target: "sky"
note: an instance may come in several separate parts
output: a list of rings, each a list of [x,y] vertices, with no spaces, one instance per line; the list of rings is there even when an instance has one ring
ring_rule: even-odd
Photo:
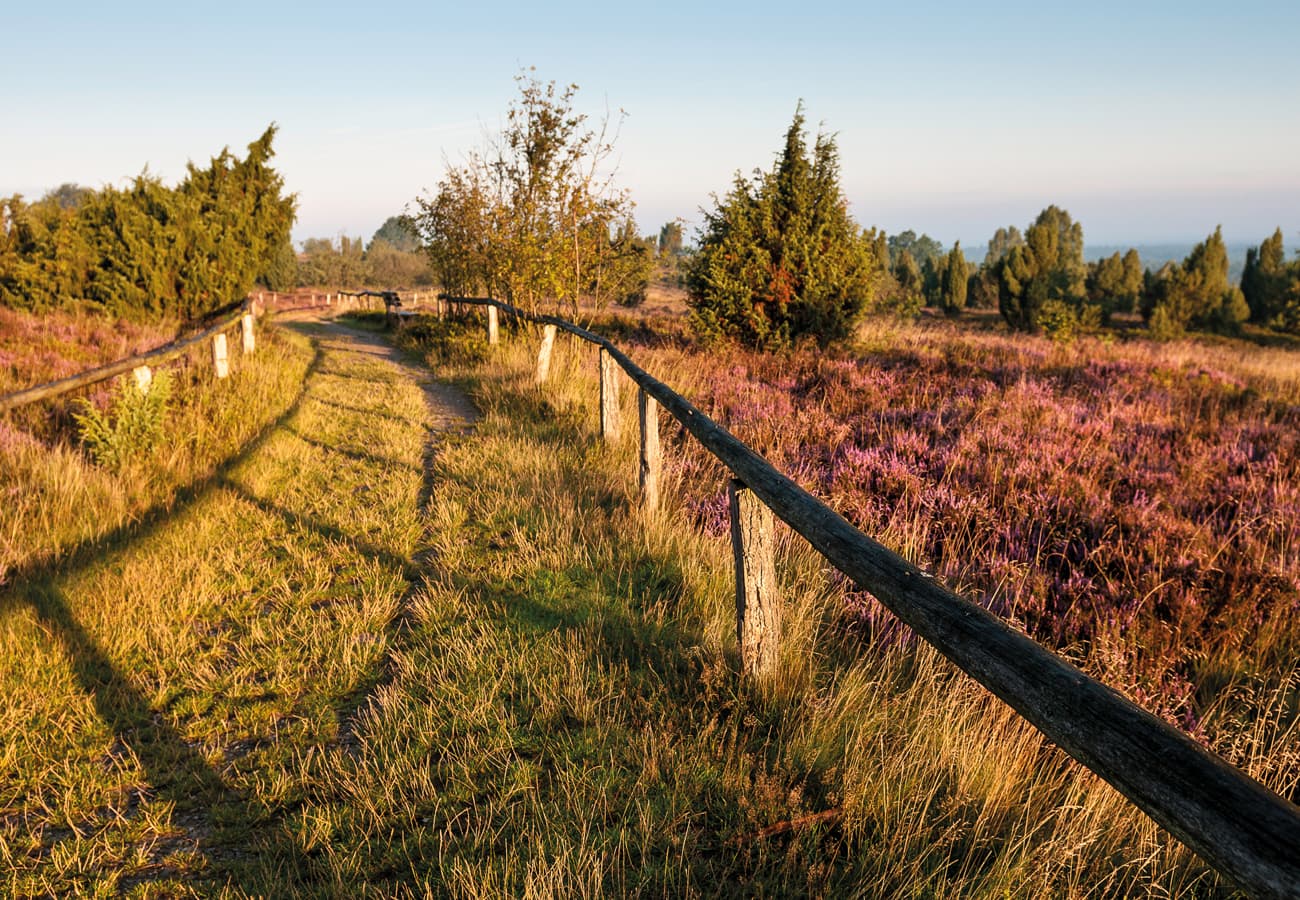
[[[735,173],[770,167],[800,99],[810,124],[837,135],[844,190],[857,221],[895,233],[908,228],[976,249],[1001,225],[1025,225],[1053,202],[1081,222],[1089,245],[1198,240],[1221,224],[1229,243],[1257,243],[1280,225],[1292,250],[1300,241],[1300,3],[1262,0],[1244,8],[1222,2],[930,3],[470,3],[283,4],[229,0],[217,4],[5,2],[0,8],[0,194],[36,197],[61,183],[122,184],[145,169],[171,183],[227,146],[239,153],[271,123],[278,123],[275,164],[300,202],[295,237],[370,236],[501,125],[521,71],[580,87],[576,106],[596,120],[608,113],[619,121],[616,182],[631,192],[643,233],[681,216],[690,235],[714,193],[726,192]]]

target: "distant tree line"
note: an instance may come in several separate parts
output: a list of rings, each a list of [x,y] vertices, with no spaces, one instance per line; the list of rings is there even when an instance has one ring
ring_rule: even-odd
[[[189,163],[186,178],[173,188],[144,172],[123,189],[107,186],[98,191],[66,184],[30,205],[16,195],[0,201],[0,305],[39,312],[82,302],[119,316],[192,318],[244,296],[258,282],[278,289],[293,285],[296,264],[289,234],[296,215],[296,195],[285,195],[282,177],[270,166],[275,125],[250,145],[242,160],[225,149],[204,168]]]
[[[558,87],[523,74],[518,77],[519,95],[507,112],[504,131],[484,148],[470,154],[464,165],[449,166],[433,197],[420,197],[412,220],[425,245],[439,282],[452,294],[469,295],[484,292],[532,310],[563,307],[576,315],[582,302],[600,306],[612,301],[634,304],[644,297],[655,263],[655,242],[637,235],[628,194],[615,188],[606,167],[614,145],[610,121],[591,127],[586,116],[574,110],[577,86]]]
[[[1250,254],[1239,285],[1230,283],[1228,253],[1218,228],[1180,263],[1168,263],[1155,272],[1145,269],[1135,248],[1086,264],[1082,226],[1060,207],[1048,206],[1022,231],[1014,225],[996,230],[979,265],[968,261],[958,242],[947,252],[939,241],[909,230],[892,236],[858,226],[850,217],[841,187],[834,138],[818,134],[810,152],[800,105],[773,170],[746,178],[737,173],[730,191],[706,211],[697,251],[688,265],[687,284],[694,328],[706,339],[726,337],[757,346],[779,346],[809,334],[824,343],[848,336],[861,317],[878,311],[913,316],[926,304],[955,317],[968,307],[997,308],[1011,329],[1067,336],[1108,325],[1116,314],[1140,313],[1153,336],[1164,340],[1190,331],[1237,332],[1246,321],[1300,334],[1300,260],[1286,262],[1280,229]]]
[[[350,288],[372,287],[391,288],[432,286],[435,280],[433,270],[412,222],[404,216],[392,216],[378,229],[367,246],[360,238],[310,238],[305,240],[296,262],[296,280],[299,285]]]

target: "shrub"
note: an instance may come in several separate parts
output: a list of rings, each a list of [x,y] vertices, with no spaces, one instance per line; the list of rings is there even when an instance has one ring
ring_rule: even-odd
[[[800,108],[787,132],[785,146],[772,172],[758,172],[752,182],[737,174],[733,188],[707,216],[698,250],[689,264],[687,281],[694,328],[703,339],[733,338],[753,346],[782,346],[808,334],[823,344],[847,337],[872,302],[884,261],[875,250],[876,233],[863,231],[850,216],[840,187],[837,150],[833,136],[818,135],[810,154],[804,134],[804,116]]]
[[[158,372],[143,389],[134,378],[123,378],[106,414],[86,399],[79,401],[82,411],[74,414],[83,444],[98,465],[119,471],[131,460],[152,450],[162,436],[166,413],[171,395],[171,379],[167,372]]]

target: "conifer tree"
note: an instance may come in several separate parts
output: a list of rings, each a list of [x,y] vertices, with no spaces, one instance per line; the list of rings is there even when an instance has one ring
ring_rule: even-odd
[[[1240,286],[1245,299],[1251,311],[1251,318],[1256,321],[1267,322],[1275,318],[1281,310],[1290,285],[1290,280],[1286,265],[1282,231],[1278,228],[1271,237],[1262,242],[1259,248],[1248,248],[1245,267],[1242,274]]]
[[[276,127],[271,125],[240,160],[225,149],[205,169],[189,164],[187,178],[173,189],[145,172],[126,187],[90,191],[65,185],[34,206],[26,206],[18,196],[3,202],[6,238],[0,245],[0,304],[39,311],[85,301],[120,316],[192,318],[241,297],[282,262],[295,214],[296,197],[283,194],[283,180],[269,164]]]
[[[1055,206],[1048,206],[1026,231],[1024,244],[1012,246],[994,267],[999,287],[999,308],[1009,325],[1014,329],[1034,332],[1039,330],[1039,315],[1047,301],[1057,301],[1076,309],[1085,298],[1086,268],[1083,259],[1083,234],[1081,225],[1073,222],[1067,212]]]
[[[1237,331],[1251,313],[1241,289],[1230,284],[1228,278],[1229,261],[1220,226],[1204,241],[1197,244],[1181,265],[1169,264],[1151,281],[1143,298],[1143,315],[1154,331],[1168,336],[1189,328],[1231,333]]]
[[[772,172],[756,172],[752,182],[737,173],[731,191],[709,212],[687,278],[693,325],[705,339],[731,337],[755,346],[779,345],[809,334],[824,343],[846,337],[872,301],[879,273],[871,233],[866,233],[850,218],[840,185],[837,147],[832,136],[819,134],[809,152],[800,105],[786,134],[785,143]]]
[[[967,293],[967,269],[964,255],[960,248],[960,242],[956,241],[947,257],[942,278],[941,305],[945,315],[956,316],[966,307]]]

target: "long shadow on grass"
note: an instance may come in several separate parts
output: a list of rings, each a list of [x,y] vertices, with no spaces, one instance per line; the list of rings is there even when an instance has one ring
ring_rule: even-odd
[[[353,461],[376,468],[381,471],[392,469],[405,469],[409,471],[417,471],[417,467],[402,461],[362,451],[354,450],[337,445],[324,442],[308,436],[290,425],[286,425],[284,430],[296,438],[311,446],[326,452],[342,455]]]
[[[264,446],[271,436],[297,415],[303,400],[307,397],[308,385],[322,358],[319,347],[314,346],[314,355],[306,370],[298,393],[291,404],[275,419],[266,425],[237,453],[218,464],[213,473],[177,488],[172,496],[148,509],[130,521],[102,535],[90,537],[60,553],[37,563],[17,566],[0,585],[0,615],[11,605],[10,597],[25,584],[76,571],[98,560],[103,554],[133,541],[147,537],[166,524],[171,517],[192,505],[218,484],[227,479],[230,472]]]
[[[415,428],[419,427],[421,423],[408,417],[376,409],[368,409],[343,403],[337,401],[314,398],[315,402],[345,412],[362,416],[382,418],[400,424]]]
[[[266,817],[225,786],[220,776],[175,728],[154,712],[147,700],[115,666],[103,649],[77,621],[56,581],[101,560],[106,553],[148,537],[167,525],[173,515],[189,507],[226,480],[233,469],[263,447],[270,437],[297,414],[322,355],[316,346],[295,400],[236,454],[223,461],[212,474],[178,488],[170,499],[147,510],[137,519],[100,536],[83,541],[52,559],[14,571],[0,596],[0,613],[26,602],[63,647],[80,688],[90,696],[101,719],[119,740],[131,747],[144,766],[150,789],[158,797],[175,802],[179,820],[190,820],[199,834],[199,852],[216,862],[215,848],[230,853],[229,838],[221,841],[217,825],[236,827]],[[305,864],[295,841],[278,826],[261,823],[255,848],[245,839],[236,841],[241,850],[265,856],[286,876],[302,871]],[[235,881],[230,884],[255,896],[262,890],[257,884],[245,885]]]
[[[213,864],[232,850],[232,831],[241,856],[265,857],[273,867],[287,875],[305,872],[306,861],[293,835],[275,823],[257,822],[265,816],[224,783],[220,775],[166,718],[154,712],[148,699],[126,678],[72,614],[67,599],[51,578],[28,583],[22,592],[39,619],[62,644],[72,672],[82,690],[92,698],[97,714],[118,740],[135,754],[145,770],[146,796],[174,803],[173,823],[187,825],[186,842],[164,841],[153,849],[153,864],[144,878],[128,876],[118,888],[126,888],[129,883],[183,874],[169,869],[163,856],[170,851],[193,847],[208,860],[206,868],[211,875],[233,877],[227,885],[257,896],[265,886],[260,883],[243,883],[238,878],[246,866],[227,872]],[[256,822],[258,831],[254,842],[238,832]]]
[[[415,574],[410,561],[362,538],[334,526],[277,505],[251,492],[236,481],[224,477],[218,482],[221,486],[262,511],[281,520],[291,527],[310,531],[327,540],[345,544],[361,556],[373,558],[387,567],[401,572],[409,580]]]

